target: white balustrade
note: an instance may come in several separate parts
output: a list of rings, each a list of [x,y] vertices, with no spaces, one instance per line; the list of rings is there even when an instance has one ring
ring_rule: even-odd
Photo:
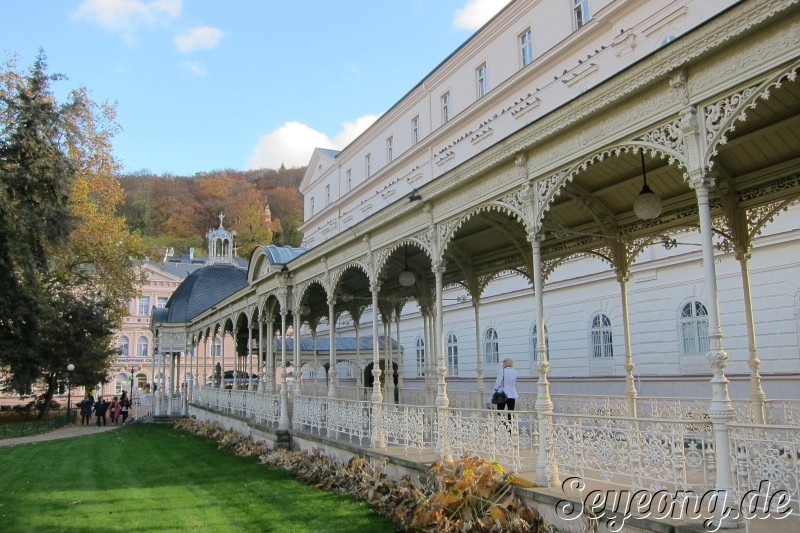
[[[786,491],[791,501],[791,506],[795,513],[799,512],[800,492],[800,427],[790,426],[743,424],[735,423],[728,425],[731,445],[730,453],[731,464],[734,469],[734,489],[736,493],[736,501],[741,501],[747,492],[755,489],[764,494],[764,500],[774,511],[781,499],[771,497],[778,491]]]
[[[316,431],[318,434],[322,434],[323,430],[327,430],[326,423],[327,397],[314,397],[301,395],[294,398],[292,421],[294,429],[312,432]]]
[[[346,437],[351,442],[356,438],[361,446],[365,442],[369,442],[371,435],[371,411],[373,406],[372,402],[327,398],[327,436],[334,438]]]
[[[626,400],[623,396],[601,396],[579,395],[568,395],[550,394],[554,405],[554,411],[557,413],[581,415],[612,416],[628,416],[628,410]],[[535,393],[531,402],[535,404]]]
[[[714,487],[716,462],[713,428],[707,413],[710,400],[694,398],[637,398],[638,418],[628,417],[625,397],[554,395],[555,413],[548,416],[549,447],[547,451],[548,462],[557,466],[561,480],[575,476],[590,482],[633,489],[704,492]],[[519,408],[535,402],[535,394],[521,393],[514,412],[471,408],[475,395],[466,391],[450,392],[451,407],[443,408],[423,405],[425,394],[423,389],[402,389],[403,404],[381,403],[345,398],[300,395],[293,398],[292,428],[298,430],[365,445],[399,447],[406,455],[432,453],[441,441],[441,453],[457,457],[464,453],[477,454],[519,472],[535,472],[539,442],[537,412]],[[730,423],[731,459],[738,498],[769,480],[771,491],[787,490],[795,507],[800,498],[800,400],[772,400],[765,402],[766,425],[750,425],[749,400],[733,400],[738,419],[749,423]],[[219,412],[237,415],[276,427],[280,413],[280,396],[263,392],[202,387],[195,395],[192,403]],[[154,398],[142,394],[134,399],[132,416],[139,419],[153,412]],[[340,388],[342,396],[357,396],[357,388]]]
[[[135,395],[132,399],[129,417],[132,420],[140,420],[144,418],[152,416],[154,413],[154,406],[155,402],[153,396],[148,394],[140,394]]]
[[[532,411],[499,411],[495,410],[447,408],[439,411],[440,417],[438,423],[439,438],[443,440],[443,449],[458,457],[464,453],[477,454],[487,459],[493,460],[505,465],[516,471],[526,470],[534,470],[538,448],[537,421],[537,413]]]
[[[379,406],[375,418],[375,422],[381,428],[387,445],[401,446],[407,456],[412,450],[420,455],[427,451],[431,451],[435,445],[435,424],[436,408],[431,406],[397,405],[390,404]]]
[[[548,461],[557,465],[561,479],[573,477],[626,487],[633,490],[644,489],[650,490],[685,491],[692,490],[700,494],[713,487],[715,479],[715,455],[712,423],[704,421],[666,420],[562,414],[550,415]]]

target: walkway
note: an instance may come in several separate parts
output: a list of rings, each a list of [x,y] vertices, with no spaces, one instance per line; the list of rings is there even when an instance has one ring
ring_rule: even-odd
[[[99,433],[112,430],[122,426],[107,425],[99,427],[93,424],[90,425],[72,425],[66,426],[47,432],[21,437],[6,439],[0,439],[0,447],[40,442],[61,439]]]

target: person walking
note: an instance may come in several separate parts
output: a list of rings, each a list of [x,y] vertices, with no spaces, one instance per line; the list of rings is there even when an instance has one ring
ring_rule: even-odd
[[[91,417],[93,412],[94,406],[94,399],[90,393],[86,393],[85,398],[81,401],[80,408],[82,425],[89,425]]]
[[[102,426],[106,426],[106,416],[109,404],[103,397],[98,397],[98,400],[95,405],[96,424],[99,428],[102,424]]]
[[[508,409],[509,412],[515,409],[515,403],[518,396],[516,388],[516,382],[517,374],[513,366],[513,361],[510,357],[503,360],[503,365],[497,377],[495,385],[495,391],[503,391],[506,396],[506,402],[497,403],[497,409],[500,410]],[[507,419],[511,420],[510,412]]]
[[[124,425],[128,416],[131,405],[130,399],[127,395],[126,391],[122,391],[122,393],[119,404],[120,408],[120,411],[122,419],[122,425]]]
[[[112,424],[117,425],[119,418],[121,410],[120,402],[116,396],[114,396],[109,406],[108,414]]]

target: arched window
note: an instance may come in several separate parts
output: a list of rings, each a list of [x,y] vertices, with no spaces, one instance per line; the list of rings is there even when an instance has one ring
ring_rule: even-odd
[[[139,336],[137,343],[137,356],[142,357],[147,357],[149,350],[149,342],[148,338],[144,336]]]
[[[458,375],[458,341],[456,335],[452,332],[448,334],[446,346],[447,346],[447,354],[448,374],[454,376]]]
[[[215,358],[221,357],[222,351],[222,339],[219,337],[215,337],[213,346],[212,355]]]
[[[534,360],[538,360],[538,355],[536,350],[538,341],[537,328],[536,324],[533,324],[531,330],[531,348],[534,355]],[[545,335],[545,359],[549,361],[549,337],[548,332],[546,326],[544,327]]]
[[[708,313],[704,305],[700,301],[692,300],[683,305],[680,316],[680,328],[682,344],[682,351],[684,355],[697,354],[702,354],[709,351],[708,325]]]
[[[485,363],[499,363],[499,349],[498,336],[496,330],[493,328],[488,328],[485,333],[484,338],[484,345]]]
[[[117,342],[117,348],[119,352],[122,357],[129,357],[129,338],[126,336],[121,336]]]
[[[417,371],[416,375],[421,377],[425,375],[425,349],[424,338],[418,337],[415,343],[416,361],[416,365]]]
[[[663,37],[662,38],[659,42],[658,48],[664,46],[677,39],[677,36],[673,34],[669,33]]]
[[[599,313],[593,317],[591,324],[590,335],[590,340],[592,353],[592,357],[600,358],[603,357],[613,357],[613,342],[611,325],[611,321],[605,314]]]

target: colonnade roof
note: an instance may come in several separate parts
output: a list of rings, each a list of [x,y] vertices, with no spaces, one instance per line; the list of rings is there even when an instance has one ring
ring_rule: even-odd
[[[285,264],[306,252],[307,248],[301,247],[280,246],[272,245],[269,245],[260,247],[268,257],[270,262],[273,264]]]

